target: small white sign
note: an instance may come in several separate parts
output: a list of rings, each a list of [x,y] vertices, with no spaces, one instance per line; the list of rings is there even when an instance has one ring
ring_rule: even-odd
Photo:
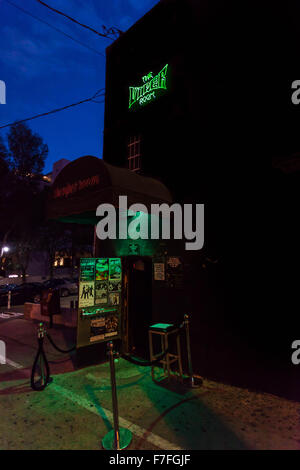
[[[154,263],[154,280],[164,281],[165,279],[165,267],[164,263]]]

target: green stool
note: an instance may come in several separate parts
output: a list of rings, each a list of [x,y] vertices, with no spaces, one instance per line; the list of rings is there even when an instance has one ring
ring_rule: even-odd
[[[182,364],[180,342],[179,329],[172,324],[162,323],[157,323],[149,327],[149,337],[150,359],[152,361],[156,359],[165,351],[168,349],[169,342],[168,337],[173,334],[176,334],[176,341],[177,349],[176,353],[172,353],[168,352],[164,358],[160,360],[163,365],[165,375],[167,371],[168,378],[170,381],[171,374],[171,370],[170,365],[176,362],[178,363],[179,375],[181,383],[183,381],[183,377]],[[152,340],[154,334],[161,336],[161,345],[162,351],[158,354],[154,355],[153,350],[153,344]],[[152,380],[154,380],[154,366],[151,366],[151,372]]]

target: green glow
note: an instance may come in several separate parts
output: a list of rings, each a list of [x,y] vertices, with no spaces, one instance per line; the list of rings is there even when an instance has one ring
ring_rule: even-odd
[[[167,91],[167,80],[168,64],[166,64],[162,70],[155,76],[150,72],[149,74],[142,77],[144,84],[139,87],[129,87],[129,110],[135,103],[139,102],[140,106],[156,98],[156,90],[162,89]]]
[[[115,308],[96,308],[98,309],[91,310],[85,311],[87,310],[82,309],[82,314],[83,316],[96,315],[104,313],[114,312],[118,310]]]

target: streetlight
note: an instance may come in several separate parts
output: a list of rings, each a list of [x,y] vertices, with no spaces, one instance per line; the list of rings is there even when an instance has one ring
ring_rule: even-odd
[[[2,246],[1,253],[1,258],[3,255],[3,253],[5,253],[9,252],[10,248],[9,250],[9,247],[5,246],[3,248]]]

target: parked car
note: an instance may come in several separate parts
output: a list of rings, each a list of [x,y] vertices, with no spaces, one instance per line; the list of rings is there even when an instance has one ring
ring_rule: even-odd
[[[46,289],[51,288],[55,290],[59,290],[60,294],[61,297],[65,297],[70,295],[77,294],[78,290],[78,286],[77,282],[74,282],[73,279],[61,278],[63,279],[51,279],[44,282],[43,284]]]
[[[6,293],[10,290],[14,289],[17,285],[18,284],[2,284],[4,285],[0,285],[0,296],[2,293]]]
[[[19,285],[11,284],[6,285],[6,288],[0,290],[0,306],[6,306],[8,302],[8,292],[11,291],[11,306],[16,305],[22,305],[26,302],[30,302],[39,303],[41,299],[41,294],[44,288],[43,283],[23,283]]]

